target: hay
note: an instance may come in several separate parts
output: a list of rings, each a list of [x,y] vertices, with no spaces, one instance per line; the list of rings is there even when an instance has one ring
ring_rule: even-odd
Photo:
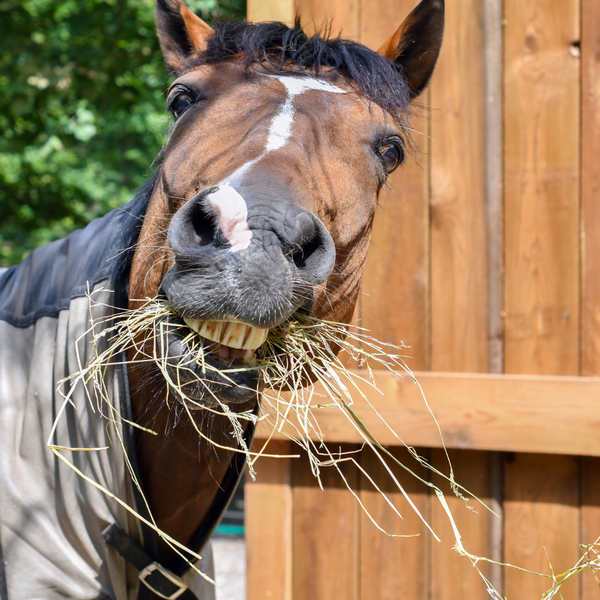
[[[261,400],[262,407],[269,407],[268,415],[257,415],[250,411],[236,412],[218,398],[201,375],[216,369],[207,362],[202,338],[184,325],[168,320],[178,316],[165,300],[149,299],[139,308],[132,311],[114,311],[114,315],[101,320],[92,320],[94,356],[86,365],[79,363],[79,372],[68,378],[69,388],[47,444],[57,456],[91,484],[109,496],[151,528],[199,574],[208,579],[188,559],[184,551],[198,561],[201,557],[162,532],[151,515],[150,522],[109,491],[83,474],[62,452],[67,451],[101,451],[103,448],[73,448],[56,445],[52,442],[57,423],[77,386],[84,386],[88,401],[113,425],[133,482],[144,499],[149,515],[150,508],[128,458],[120,427],[127,422],[112,403],[104,383],[108,369],[125,358],[127,352],[134,355],[133,363],[151,362],[158,367],[167,384],[166,402],[174,400],[184,407],[200,438],[221,448],[244,454],[250,477],[255,478],[255,462],[262,456],[280,456],[266,454],[266,445],[253,452],[244,441],[244,431],[247,424],[267,419],[273,433],[282,431],[307,452],[313,474],[322,488],[321,471],[325,468],[335,468],[349,490],[373,524],[385,534],[400,537],[385,531],[370,514],[344,476],[340,465],[350,461],[366,477],[398,517],[403,518],[386,493],[382,491],[356,458],[356,452],[332,453],[328,448],[319,427],[319,409],[336,407],[363,439],[363,448],[369,448],[379,460],[399,491],[435,538],[440,540],[395,476],[390,465],[396,464],[433,491],[449,520],[455,539],[454,549],[469,560],[482,578],[489,594],[495,600],[503,600],[501,596],[477,566],[480,561],[514,567],[470,554],[464,547],[460,534],[442,491],[395,457],[373,437],[353,407],[353,395],[359,394],[370,408],[417,463],[448,481],[453,492],[467,503],[467,495],[491,510],[456,482],[439,426],[416,379],[403,360],[402,347],[382,344],[368,335],[366,330],[302,315],[270,331],[264,344],[248,364],[234,364],[217,372],[226,379],[233,373],[243,370],[258,372],[266,388]],[[438,429],[448,464],[448,476],[434,468],[391,429],[357,384],[358,380],[376,388],[373,369],[385,369],[400,377],[410,377],[418,385],[426,405]],[[194,415],[199,410],[227,417],[231,425],[234,443],[229,447],[220,446],[198,427]],[[559,575],[534,574],[552,578],[554,584],[541,600],[550,600],[558,593],[562,584],[585,568],[599,569],[600,539],[586,549],[579,563],[572,569]],[[166,335],[172,328],[182,328],[188,351],[173,374],[173,364],[169,370],[165,348]],[[207,400],[199,401],[189,396],[181,378],[183,374],[206,390]],[[361,371],[347,369],[340,356],[344,356],[362,367]],[[320,383],[326,397],[317,396],[314,387],[305,385],[311,380]],[[93,298],[88,293],[92,315]],[[149,435],[156,432],[144,429]]]

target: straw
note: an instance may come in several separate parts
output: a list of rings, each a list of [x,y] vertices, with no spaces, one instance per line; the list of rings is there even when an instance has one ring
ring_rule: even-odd
[[[142,496],[149,514],[150,508],[128,458],[121,432],[125,420],[111,401],[105,383],[108,370],[129,354],[134,356],[132,363],[154,363],[165,379],[170,398],[183,407],[200,438],[218,447],[245,454],[249,475],[254,479],[256,461],[262,456],[280,457],[266,453],[267,443],[275,432],[286,435],[306,451],[313,474],[322,488],[321,470],[334,467],[373,525],[389,536],[402,537],[385,531],[368,511],[344,476],[341,466],[347,462],[353,463],[369,481],[398,517],[402,516],[389,497],[377,484],[356,458],[356,452],[330,452],[319,425],[319,410],[336,407],[363,440],[362,448],[370,448],[390,476],[395,486],[434,537],[439,539],[395,475],[390,465],[396,464],[433,491],[451,525],[455,540],[454,549],[469,560],[482,578],[490,596],[496,600],[503,598],[478,568],[481,561],[530,571],[470,554],[464,547],[461,536],[443,493],[435,484],[417,474],[416,470],[404,464],[375,439],[354,407],[353,397],[360,397],[418,464],[448,481],[453,492],[466,501],[468,495],[490,511],[487,506],[456,482],[439,426],[420,387],[422,397],[438,430],[448,465],[448,475],[433,467],[391,429],[358,384],[366,384],[376,390],[375,370],[386,370],[400,377],[409,377],[419,384],[402,357],[403,347],[380,343],[361,328],[300,315],[270,331],[266,341],[248,364],[234,364],[219,370],[206,361],[203,338],[176,320],[179,316],[165,300],[147,299],[139,309],[128,311],[115,311],[106,318],[93,319],[93,295],[88,293],[92,326],[82,339],[90,333],[95,351],[91,360],[68,379],[71,385],[57,416],[48,444],[54,453],[87,481],[108,495],[151,528],[201,575],[206,578],[182,552],[187,552],[196,559],[201,558],[161,531],[152,517],[147,521],[134,509],[82,473],[61,451],[102,451],[100,448],[69,448],[52,443],[57,424],[77,385],[83,385],[89,402],[114,428],[133,482]],[[241,370],[257,373],[265,387],[261,400],[262,413],[258,416],[250,411],[236,412],[213,392],[206,377],[207,371],[218,371],[225,380]],[[587,567],[597,571],[600,565],[598,541],[582,549],[583,557],[572,570],[556,575],[534,574],[552,578],[553,586],[541,599],[548,600],[554,597],[566,581]],[[225,416],[232,426],[232,443],[229,447],[218,444],[198,426],[194,417],[199,411]],[[245,444],[244,433],[247,423],[267,422],[272,433],[260,449],[253,451]],[[187,352],[184,356],[168,358],[165,351],[167,334],[179,329]],[[191,398],[182,380],[182,376],[205,390],[204,399]],[[338,350],[362,367],[360,371],[348,369],[338,354]],[[326,396],[318,396],[309,381],[318,381]],[[180,358],[179,365],[174,367],[174,359]]]

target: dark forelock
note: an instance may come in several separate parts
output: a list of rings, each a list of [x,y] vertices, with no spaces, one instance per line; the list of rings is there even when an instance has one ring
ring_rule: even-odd
[[[190,61],[189,67],[215,64],[226,61],[243,59],[249,68],[254,65],[270,73],[292,73],[344,78],[361,94],[384,109],[397,121],[404,123],[407,115],[410,95],[408,85],[399,67],[394,62],[361,44],[350,40],[331,37],[329,33],[316,34],[310,37],[302,30],[298,19],[292,28],[278,22],[251,23],[226,21],[215,24],[215,34],[209,38],[207,49]]]

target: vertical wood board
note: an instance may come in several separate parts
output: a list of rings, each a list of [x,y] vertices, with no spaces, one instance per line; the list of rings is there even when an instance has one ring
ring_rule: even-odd
[[[506,319],[505,364],[507,373],[552,374],[579,374],[579,59],[570,52],[571,43],[579,39],[579,0],[523,2],[519,0],[505,0],[505,205]]]
[[[257,22],[264,21],[281,21],[289,24],[293,23],[295,15],[295,5],[294,0],[247,0],[247,18],[251,21]]]
[[[581,152],[582,168],[581,177],[582,243],[581,362],[581,375],[600,375],[600,170],[600,3],[596,0],[582,0],[581,70],[582,88],[582,105]]]
[[[600,458],[583,458],[581,464],[581,544],[588,546],[596,544],[589,554],[588,560],[593,560],[597,562],[600,557]],[[588,567],[581,577],[581,600],[596,600],[600,595],[600,570],[594,571]]]
[[[432,541],[431,564],[431,598],[438,600],[488,600],[489,596],[483,581],[468,559],[453,550],[455,539],[450,521],[435,495],[431,496],[431,525],[442,542]],[[443,491],[466,550],[476,556],[488,557],[490,553],[490,523],[493,516],[477,502],[470,499],[469,504],[474,510],[469,510],[464,500],[455,496],[447,482],[434,475],[431,480]],[[491,489],[490,470],[490,453],[486,452],[456,450],[449,453],[457,482],[489,506]],[[448,463],[442,450],[432,450],[432,465],[443,473],[449,474]],[[479,567],[484,575],[489,577],[489,564],[479,563]]]
[[[561,573],[574,566],[579,559],[579,463],[577,458],[557,455],[513,454],[508,457],[505,467],[505,500],[504,504],[505,562],[549,576],[553,567],[555,573]],[[505,592],[508,599],[536,600],[553,585],[552,580],[508,568],[505,572]],[[575,600],[579,599],[580,577],[567,582],[561,590],[563,600]]]
[[[431,84],[431,335],[431,369],[439,371],[487,372],[488,368],[488,308],[485,161],[485,91],[482,4],[479,0],[450,0],[446,5],[446,27],[441,54]]]
[[[303,28],[309,34],[330,31],[334,37],[340,36],[356,40],[359,40],[360,24],[360,0],[296,0],[296,14],[300,16]]]
[[[431,535],[421,519],[395,485],[391,477],[374,453],[365,451],[361,455],[361,466],[374,479],[381,490],[393,503],[403,518],[398,517],[383,497],[366,477],[362,474],[360,497],[365,510],[360,513],[361,526],[360,547],[360,600],[428,600],[429,596],[429,553],[431,542]],[[428,488],[407,472],[387,459],[392,471],[424,519],[429,520],[429,500]],[[428,481],[429,473],[416,462],[404,448],[390,448],[394,456],[424,479]],[[378,529],[368,516],[367,512],[380,527],[390,534],[416,537],[390,537]],[[420,455],[424,455],[424,451],[418,450]]]
[[[413,104],[411,124],[414,131],[408,134],[416,145],[413,151],[407,143],[407,156],[404,164],[391,175],[380,195],[362,288],[362,324],[377,339],[397,345],[403,343],[411,348],[402,353],[410,357],[408,364],[412,370],[425,370],[429,368],[428,322],[429,313],[429,161],[428,90]],[[392,35],[415,6],[414,0],[395,0],[391,2],[377,2],[364,7],[361,16],[361,42],[376,50]]]
[[[291,580],[292,572],[292,508],[291,463],[294,459],[284,458],[260,458],[256,464],[257,478],[254,483],[248,476],[245,491],[245,534],[247,553],[247,600],[292,600]],[[266,452],[270,454],[290,455],[291,443],[271,441],[268,445]],[[258,451],[258,443],[252,449]]]
[[[321,475],[324,490],[320,489],[311,471],[307,457],[293,462],[293,501],[294,505],[293,524],[293,600],[330,600],[337,597],[346,600],[358,600],[359,578],[359,506],[354,497],[349,493],[341,476],[333,467],[322,468]],[[359,490],[358,468],[349,462],[344,462],[340,467],[345,479],[354,490]],[[341,452],[356,450],[355,446],[341,446]],[[339,452],[340,447],[330,447],[331,452]]]

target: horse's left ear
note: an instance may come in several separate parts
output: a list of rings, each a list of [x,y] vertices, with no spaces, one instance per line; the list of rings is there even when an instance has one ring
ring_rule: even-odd
[[[209,38],[214,32],[212,28],[196,15],[180,0],[157,0],[156,7],[156,23],[159,40],[165,61],[168,67],[178,75],[185,71],[188,57],[205,49]]]
[[[391,38],[382,45],[378,52],[398,64],[407,80],[411,94],[411,98],[418,96],[426,86],[433,72],[440,50],[443,36],[444,24],[444,0],[423,0],[409,15]]]

